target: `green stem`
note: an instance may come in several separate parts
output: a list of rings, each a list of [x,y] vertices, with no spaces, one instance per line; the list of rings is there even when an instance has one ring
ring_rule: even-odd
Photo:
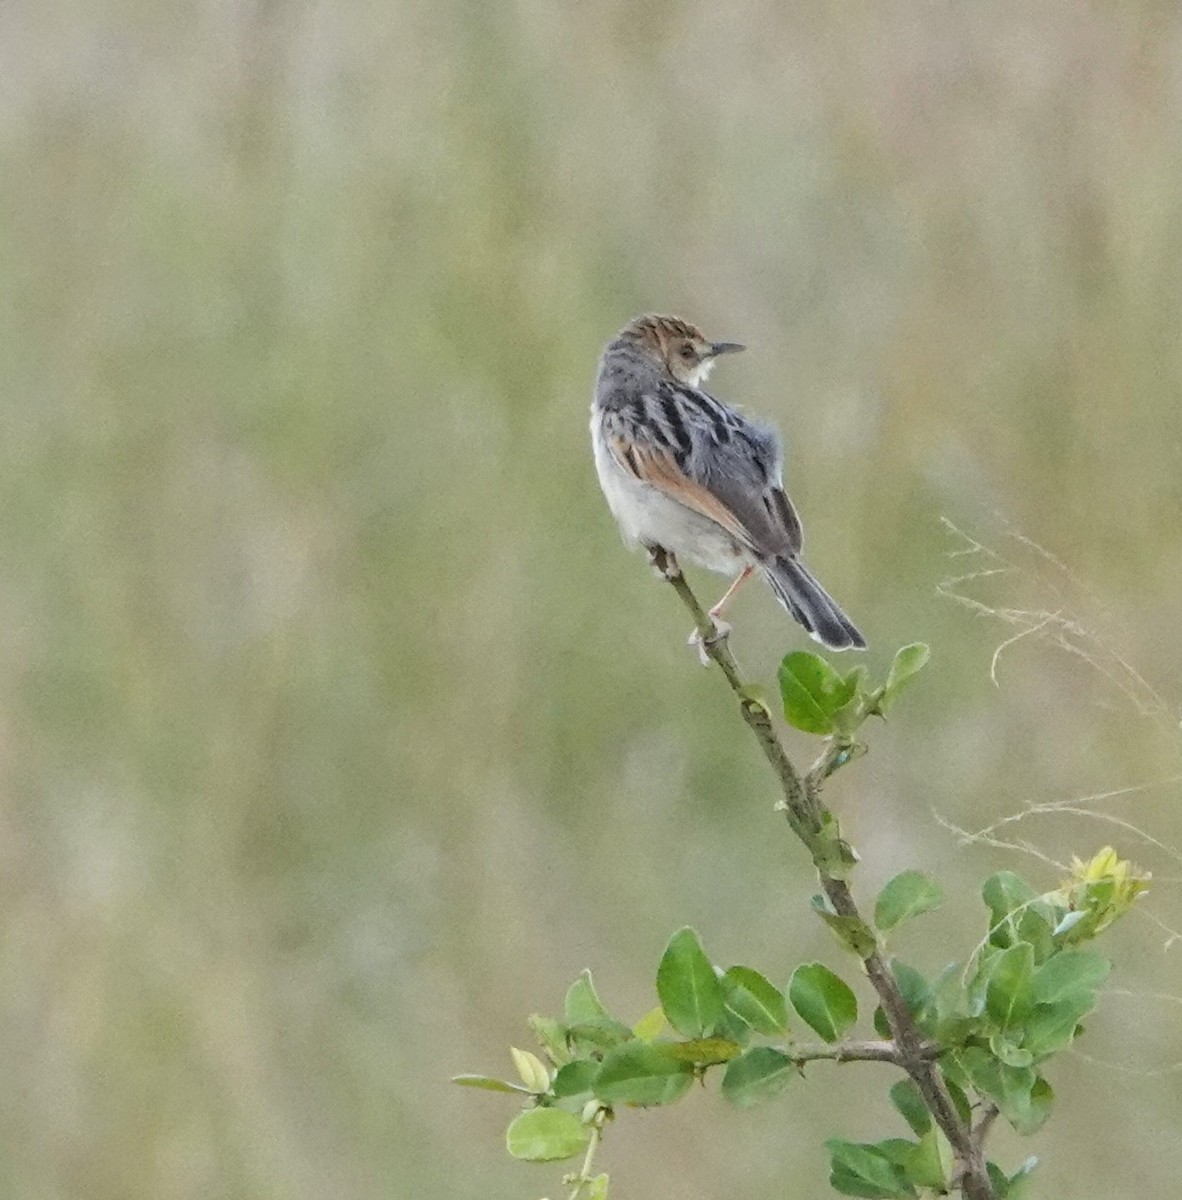
[[[579,1174],[568,1200],[577,1200],[582,1190],[591,1180],[591,1171],[595,1154],[601,1137],[601,1125],[597,1122],[592,1124],[590,1140]]]
[[[804,777],[788,759],[765,706],[753,698],[728,647],[672,559],[659,548],[651,552],[654,565],[661,570],[693,618],[707,655],[720,669],[739,702],[740,712],[777,776],[783,793],[782,807],[791,829],[808,849],[819,874],[821,887],[836,914],[865,925],[847,883],[833,871],[833,842],[822,835],[837,824],[820,796],[824,780],[842,764],[833,742]],[[894,1060],[914,1081],[938,1126],[948,1139],[956,1159],[956,1182],[965,1200],[998,1200],[987,1173],[982,1145],[987,1126],[978,1135],[962,1120],[931,1054],[931,1046],[916,1025],[898,984],[875,941],[859,954],[869,980],[878,995],[893,1040]]]

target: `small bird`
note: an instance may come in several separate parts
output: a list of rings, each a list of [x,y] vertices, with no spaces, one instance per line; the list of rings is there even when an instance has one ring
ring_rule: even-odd
[[[759,570],[785,608],[814,639],[832,649],[865,648],[863,636],[800,560],[802,526],[782,486],[782,452],[776,431],[721,402],[700,388],[719,356],[745,349],[735,342],[709,342],[697,327],[673,316],[644,315],[629,322],[605,348],[600,361],[590,419],[595,461],[601,488],[628,544],[686,559],[734,579],[710,614],[720,639],[731,631],[720,616],[743,583]],[[706,662],[698,633],[690,637]],[[668,570],[677,571],[675,557]]]

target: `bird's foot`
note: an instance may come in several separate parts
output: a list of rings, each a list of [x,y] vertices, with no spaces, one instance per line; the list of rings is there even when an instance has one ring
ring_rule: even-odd
[[[667,582],[675,581],[681,574],[681,570],[674,553],[660,546],[645,546],[646,552],[649,564],[660,579]]]
[[[712,616],[714,635],[703,639],[701,631],[695,628],[687,640],[689,645],[694,646],[697,650],[699,660],[704,667],[709,666],[710,660],[707,647],[719,644],[727,639],[732,630],[732,626],[728,623]]]

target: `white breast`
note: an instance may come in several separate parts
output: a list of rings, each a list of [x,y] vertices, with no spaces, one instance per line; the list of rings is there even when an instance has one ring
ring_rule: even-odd
[[[591,426],[596,468],[601,487],[627,544],[634,547],[638,545],[658,545],[670,550],[677,556],[731,577],[751,561],[749,554],[718,524],[681,504],[658,489],[639,481],[616,461],[602,438],[599,415],[593,412]]]

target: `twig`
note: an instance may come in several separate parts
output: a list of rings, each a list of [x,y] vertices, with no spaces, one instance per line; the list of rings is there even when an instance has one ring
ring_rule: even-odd
[[[708,657],[719,667],[738,700],[741,713],[777,776],[783,793],[782,808],[793,831],[806,846],[817,869],[821,887],[834,912],[858,928],[869,931],[842,876],[856,858],[839,856],[845,845],[836,834],[837,822],[820,797],[822,782],[838,765],[830,747],[804,777],[791,763],[775,731],[767,707],[749,690],[729,649],[672,559],[658,548],[652,552],[653,564],[662,572],[692,616]],[[860,943],[857,953],[879,998],[892,1038],[892,1055],[885,1060],[898,1064],[915,1083],[933,1117],[951,1145],[956,1161],[955,1179],[965,1200],[997,1200],[987,1173],[983,1149],[971,1126],[962,1120],[899,987],[873,936]]]
[[[797,1065],[812,1061],[832,1061],[838,1063],[861,1061],[876,1061],[902,1065],[900,1051],[893,1040],[848,1040],[835,1043],[791,1043],[785,1047],[785,1053]],[[939,1052],[934,1044],[928,1042],[923,1052],[933,1060]]]

